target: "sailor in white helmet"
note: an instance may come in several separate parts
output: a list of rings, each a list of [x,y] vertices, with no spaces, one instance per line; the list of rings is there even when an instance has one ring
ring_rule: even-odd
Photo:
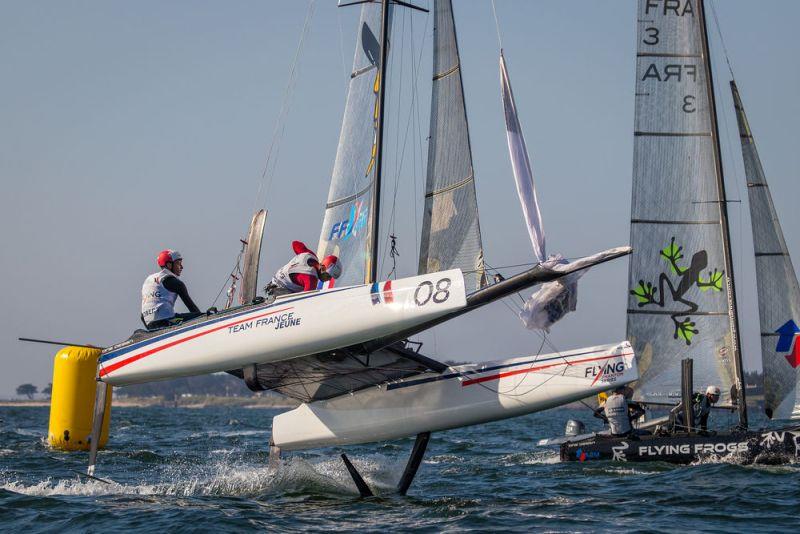
[[[714,384],[707,387],[705,394],[699,393],[694,393],[692,400],[692,407],[695,426],[700,429],[700,433],[708,433],[708,420],[712,406],[718,402],[720,398],[720,388]],[[679,403],[677,410],[675,417],[676,430],[686,430],[684,420],[682,407]],[[677,409],[673,409],[674,413]]]
[[[173,324],[178,320],[196,317],[202,313],[189,296],[186,286],[179,278],[183,269],[182,256],[178,251],[166,249],[160,252],[156,259],[161,270],[147,277],[143,283],[142,290],[141,318],[147,328],[152,329],[161,328]],[[191,313],[185,314],[175,312],[174,306],[178,295]]]
[[[265,289],[268,295],[275,296],[310,291],[317,289],[318,281],[326,282],[332,278],[337,278],[341,275],[342,269],[338,258],[332,255],[325,258],[320,263],[316,254],[300,241],[293,241],[292,246],[295,256],[275,274]]]

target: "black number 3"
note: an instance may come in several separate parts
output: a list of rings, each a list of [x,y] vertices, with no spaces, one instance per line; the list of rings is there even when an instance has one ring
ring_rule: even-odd
[[[643,42],[648,45],[655,45],[659,43],[659,32],[658,28],[652,27],[648,27],[643,30],[651,35],[649,35],[643,39]]]

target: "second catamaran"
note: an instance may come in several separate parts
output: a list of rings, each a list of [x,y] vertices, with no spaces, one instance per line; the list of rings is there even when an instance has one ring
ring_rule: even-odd
[[[704,0],[677,2],[642,0],[638,1],[638,35],[631,238],[635,250],[629,267],[628,337],[638,356],[641,376],[636,385],[637,396],[644,404],[665,405],[679,401],[690,403],[692,381],[701,391],[711,384],[722,387],[721,403],[737,411],[737,428],[717,435],[697,431],[687,410],[685,426],[667,431],[667,435],[641,436],[634,440],[604,436],[574,439],[561,446],[562,460],[608,459],[612,460],[690,462],[706,455],[735,453],[746,460],[783,461],[800,455],[800,426],[776,431],[749,431],[744,383],[731,245]],[[738,93],[733,83],[750,194],[759,289],[767,412],[770,417],[779,406],[784,414],[796,403],[797,358],[776,354],[776,348],[790,352],[796,330],[793,321],[800,305],[796,281]],[[693,358],[694,377],[681,373],[682,359]]]

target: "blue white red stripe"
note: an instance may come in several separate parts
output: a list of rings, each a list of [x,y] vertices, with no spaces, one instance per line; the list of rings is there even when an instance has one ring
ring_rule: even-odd
[[[381,303],[388,304],[392,303],[394,300],[392,289],[392,281],[390,280],[383,282],[376,282],[372,284],[370,292],[373,306]]]
[[[188,325],[182,328],[168,330],[162,334],[106,352],[100,356],[100,370],[99,375],[102,377],[121,367],[162,350],[228,327],[258,318],[290,310],[293,306],[286,306],[292,303],[321,295],[323,293],[313,293],[298,297],[286,299],[260,307],[218,317],[211,317],[205,321]],[[124,355],[145,348],[149,349],[123,359],[119,359]],[[357,288],[358,286],[341,288],[335,291],[343,291]]]

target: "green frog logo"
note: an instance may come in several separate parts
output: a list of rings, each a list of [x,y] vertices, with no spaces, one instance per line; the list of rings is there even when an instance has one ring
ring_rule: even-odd
[[[667,262],[672,273],[677,276],[676,284],[666,272],[659,274],[658,287],[641,279],[636,287],[628,292],[637,298],[639,308],[654,305],[661,308],[665,308],[665,286],[669,291],[669,296],[673,302],[683,304],[687,309],[670,314],[674,327],[674,339],[683,339],[686,345],[690,345],[694,336],[700,332],[691,317],[699,310],[698,304],[686,298],[686,294],[692,286],[696,286],[703,292],[710,291],[721,292],[723,287],[723,278],[724,272],[715,268],[708,271],[708,279],[703,279],[702,273],[708,266],[708,255],[706,250],[701,250],[693,254],[688,267],[682,267],[678,262],[684,258],[682,252],[684,247],[675,245],[675,237],[672,237],[669,245],[662,249],[659,255]]]

